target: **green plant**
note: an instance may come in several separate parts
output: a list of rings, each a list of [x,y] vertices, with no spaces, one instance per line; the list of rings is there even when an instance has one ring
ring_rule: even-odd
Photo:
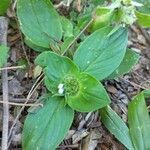
[[[11,2],[10,0],[1,0],[0,4],[1,2],[0,9],[0,15],[3,15],[5,13]]]
[[[35,60],[35,64],[43,68],[44,76],[44,82],[47,89],[47,92],[40,102],[44,104],[43,108],[39,108],[28,114],[24,124],[23,133],[23,149],[27,150],[32,149],[56,149],[67,133],[72,123],[74,116],[74,111],[84,112],[88,112],[97,110],[107,106],[110,102],[109,96],[100,81],[106,79],[110,79],[118,77],[130,71],[134,64],[138,61],[139,57],[135,52],[127,48],[128,34],[128,25],[132,24],[135,20],[134,14],[130,15],[125,13],[124,7],[133,13],[135,9],[131,2],[127,3],[121,0],[102,10],[100,7],[96,8],[97,13],[96,15],[102,14],[104,17],[114,15],[115,10],[115,18],[112,20],[103,20],[103,24],[96,19],[92,19],[89,25],[81,31],[80,30],[84,23],[83,18],[77,22],[71,21],[63,16],[58,15],[52,4],[49,0],[18,0],[17,7],[17,14],[21,29],[25,36],[25,41],[28,46],[41,53]],[[81,34],[81,43],[79,44],[74,42]],[[87,30],[93,33],[89,36],[82,31]],[[126,144],[132,146],[131,141]],[[96,1],[93,3],[94,7],[97,3]],[[74,48],[70,46],[75,43]]]
[[[5,63],[6,65],[6,60],[7,62],[9,48],[4,45],[0,45],[0,68],[2,68]]]
[[[108,106],[107,107],[100,110],[101,117],[102,121],[106,127],[111,133],[115,135],[115,136],[121,143],[125,145],[127,149],[132,150],[146,150],[150,149],[150,144],[148,138],[149,140],[150,132],[150,118],[147,107],[146,105],[144,96],[149,97],[149,94],[148,94],[150,91],[144,91],[142,92],[136,96],[134,98],[129,104],[128,109],[128,123],[129,129],[127,126],[119,116]]]

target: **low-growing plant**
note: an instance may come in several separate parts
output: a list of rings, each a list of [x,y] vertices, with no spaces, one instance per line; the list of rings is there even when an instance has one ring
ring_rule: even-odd
[[[121,118],[108,106],[107,107],[100,110],[101,117],[102,121],[107,129],[123,144],[124,144],[127,149],[132,150],[146,150],[150,149],[150,144],[148,139],[150,136],[150,118],[149,114],[145,101],[145,97],[148,98],[150,97],[150,91],[144,91],[142,92],[133,98],[133,100],[129,103],[128,108],[128,123],[129,129],[127,126]]]
[[[140,24],[146,27],[150,25],[144,17],[150,18],[150,16],[142,11],[143,4],[128,0],[118,0],[108,5],[99,6],[99,2],[97,1],[91,2],[91,10],[85,9],[83,13],[74,18],[73,17],[76,13],[72,12],[70,20],[58,14],[52,3],[48,0],[18,0],[17,5],[17,14],[21,29],[25,36],[25,43],[34,50],[41,52],[34,62],[37,66],[43,70],[44,76],[44,82],[48,92],[41,97],[42,108],[38,108],[29,113],[24,124],[22,140],[22,145],[24,150],[39,150],[37,149],[51,150],[56,149],[67,133],[73,121],[74,115],[74,111],[83,112],[89,112],[101,109],[101,116],[104,121],[108,110],[112,111],[109,106],[110,99],[106,91],[101,82],[103,80],[116,78],[124,74],[129,72],[139,59],[139,55],[131,49],[127,48],[128,34],[128,27],[136,21]],[[115,137],[120,138],[120,140],[127,148],[131,149],[136,148],[136,144],[134,144],[134,133],[136,129],[132,128],[132,120],[130,115],[132,104],[129,105],[129,124],[133,134],[131,133],[132,143],[128,132],[128,128],[125,125],[119,126],[118,123],[122,125],[122,121],[116,122],[120,130],[125,129],[125,133],[118,133],[115,129],[110,132],[119,134]],[[75,42],[80,37],[81,42]],[[85,11],[89,11],[88,15],[85,15]],[[109,127],[106,121],[105,125]],[[137,149],[141,150],[139,145]]]

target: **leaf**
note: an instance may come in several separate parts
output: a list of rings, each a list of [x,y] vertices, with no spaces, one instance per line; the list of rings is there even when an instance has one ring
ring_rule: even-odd
[[[150,14],[145,14],[138,11],[135,12],[135,13],[137,17],[137,22],[141,25],[145,27],[150,27]]]
[[[73,26],[72,22],[68,20],[68,19],[63,16],[61,17],[61,21],[63,32],[64,36],[63,34],[64,38],[72,37],[73,35]]]
[[[138,11],[145,14],[150,14],[150,1],[148,0],[135,0],[138,2],[144,5],[142,6],[144,7],[138,7]]]
[[[7,61],[9,48],[3,45],[0,45],[0,68],[4,66],[4,63],[5,65]]]
[[[20,25],[20,27],[22,31],[28,39],[37,45],[48,49],[51,43],[55,43],[56,40],[61,40],[62,36],[62,28],[59,16],[52,4],[49,0],[18,0],[17,9],[17,13]]]
[[[65,57],[61,57],[58,55],[52,52],[48,51],[42,53],[36,58],[35,63],[43,67],[45,67],[44,71],[46,76],[50,78],[47,79],[46,77],[46,83],[45,81],[46,86],[51,92],[56,93],[58,92],[58,86],[62,81],[65,75],[74,73],[79,71],[77,67],[69,58]]]
[[[120,64],[123,59],[124,56],[126,51],[127,41],[127,29],[121,27],[112,33],[110,33],[112,29],[113,28],[107,27],[105,28],[103,28],[96,31],[91,35],[81,44],[77,50],[74,55],[74,62],[77,64],[81,71],[88,72],[86,73],[90,74],[95,77],[99,80],[102,80],[109,76]]]
[[[143,92],[144,96],[146,99],[149,98],[150,98],[150,89],[145,90],[141,91]]]
[[[94,19],[90,26],[88,30],[91,32],[93,32],[100,28],[105,27],[111,24],[114,19],[114,12],[110,9],[106,7],[102,7],[98,6],[95,10],[94,17]]]
[[[8,7],[9,7],[11,1],[9,0],[1,0],[0,3],[0,15],[2,15],[6,12]]]
[[[126,146],[127,149],[131,150],[131,149],[133,150],[132,142],[130,137],[129,130],[125,123],[123,121],[116,113],[116,112],[111,109],[111,107],[107,106],[107,107],[100,109],[100,113],[102,122],[105,126],[119,141]]]
[[[121,76],[129,72],[132,68],[137,62],[139,59],[139,55],[137,53],[130,49],[127,49],[126,53],[123,60],[119,66],[108,78],[109,79],[113,79]]]
[[[50,50],[50,48],[46,48],[39,46],[35,44],[30,40],[26,37],[24,40],[26,45],[30,47],[32,49],[38,52],[41,52]]]
[[[32,149],[33,150],[41,149],[48,150],[55,150],[64,138],[68,131],[72,123],[74,115],[74,111],[67,106],[66,106],[64,101],[62,98],[58,98],[58,97],[53,98],[49,96],[49,98],[47,98],[43,107],[34,113],[29,113],[25,121],[23,131],[23,149],[26,150]]]
[[[79,88],[79,92],[75,95],[66,97],[66,100],[69,106],[74,109],[80,112],[87,112],[94,111],[103,107],[104,107],[110,103],[110,100],[108,95],[106,91],[101,83],[91,76],[85,73],[80,73],[77,78],[78,81],[80,86]]]
[[[150,148],[150,141],[149,143],[150,135],[150,118],[147,107],[146,106],[144,97],[143,93],[139,93],[129,104],[128,109],[128,122],[130,131],[130,135],[134,146],[135,150],[149,150]]]

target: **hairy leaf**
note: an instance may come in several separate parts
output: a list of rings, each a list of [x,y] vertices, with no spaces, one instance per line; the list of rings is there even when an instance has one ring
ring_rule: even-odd
[[[67,133],[70,127],[73,120],[74,115],[74,111],[72,109],[65,105],[65,101],[61,98],[56,97],[54,98],[50,97],[46,99],[43,107],[35,112],[29,113],[25,121],[23,131],[23,149],[26,150],[32,149],[33,150],[41,149],[48,150],[55,150],[57,147],[61,142]]]
[[[142,93],[140,93],[131,101],[128,107],[128,121],[130,132],[130,134],[134,147],[135,150],[149,150],[150,148],[150,141],[149,143],[150,135],[150,117],[148,111],[148,110],[145,103],[144,94]]]
[[[126,125],[120,117],[108,106],[107,107],[100,109],[100,113],[102,122],[109,131],[123,144],[130,150],[133,150],[132,142],[130,136],[128,127]]]
[[[105,79],[107,77],[119,66],[123,59],[126,51],[127,41],[127,29],[125,28],[119,27],[121,28],[114,30],[116,31],[112,31],[112,28],[108,27],[104,28],[103,28],[96,31],[85,40],[79,47],[75,53],[74,58],[74,62],[77,64],[81,71],[88,72],[86,73],[90,74],[95,77],[99,80]]]
[[[20,27],[22,31],[28,39],[37,45],[45,48],[49,48],[50,44],[55,42],[61,40],[62,36],[62,28],[59,17],[51,2],[48,0],[18,0],[17,10],[18,20],[19,18]]]

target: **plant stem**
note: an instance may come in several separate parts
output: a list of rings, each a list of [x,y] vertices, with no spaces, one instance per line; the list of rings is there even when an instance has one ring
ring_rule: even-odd
[[[66,53],[72,45],[81,35],[89,26],[93,21],[93,20],[92,18],[82,30],[73,40],[62,54],[62,56],[66,54]]]

